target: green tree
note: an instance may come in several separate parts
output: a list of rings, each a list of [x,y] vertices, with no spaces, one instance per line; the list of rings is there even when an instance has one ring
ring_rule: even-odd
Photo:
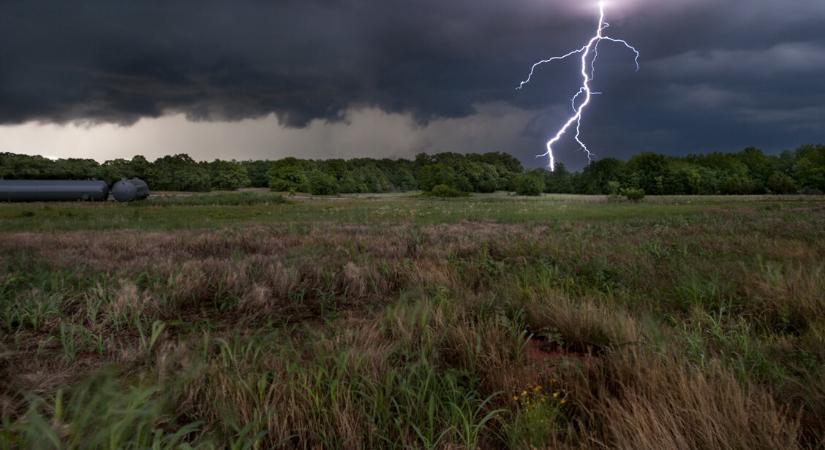
[[[394,191],[404,192],[419,189],[418,182],[415,177],[412,166],[407,162],[409,161],[397,161],[397,162],[390,171],[384,170],[391,182]]]
[[[726,175],[721,184],[721,193],[729,195],[749,195],[759,193],[761,189],[757,181],[750,177],[749,175],[740,173],[734,173]]]
[[[797,187],[793,179],[789,176],[780,172],[775,172],[768,178],[767,187],[770,192],[774,194],[792,194],[797,192]]]
[[[359,165],[351,173],[358,184],[364,188],[363,192],[377,193],[390,192],[393,187],[389,179],[383,171],[373,163]]]
[[[335,177],[320,170],[316,169],[307,174],[307,179],[309,186],[310,193],[314,195],[333,195],[338,194],[339,190],[338,183]]]
[[[130,161],[130,166],[131,170],[135,177],[140,178],[144,180],[148,180],[152,167],[152,163],[147,160],[143,155],[135,155]]]
[[[207,169],[185,154],[177,154],[170,156],[165,156],[154,161],[148,170],[146,176],[146,180],[150,187],[155,190],[184,191],[210,191],[210,177]]]
[[[460,166],[460,174],[464,176],[468,181],[470,185],[470,190],[483,193],[491,193],[496,191],[499,185],[499,176],[497,167],[492,164],[468,160]]]
[[[101,172],[103,180],[110,184],[123,179],[138,177],[138,175],[132,166],[131,161],[124,159],[116,159],[104,162],[101,166]]]
[[[453,168],[442,163],[432,163],[423,166],[418,169],[418,180],[420,188],[425,191],[430,191],[435,185],[445,185],[460,190],[458,180],[457,174]]]
[[[825,146],[821,145],[817,146],[801,146],[796,153],[796,161],[793,168],[793,175],[799,186],[808,191],[816,191],[825,192]]]
[[[754,185],[753,189],[753,193],[763,193],[768,180],[774,171],[771,161],[760,149],[749,147],[744,150],[740,153],[735,155],[738,161],[747,166],[748,176]]]
[[[256,161],[244,161],[240,163],[245,169],[250,181],[249,186],[258,188],[269,186],[269,181],[268,172],[273,163],[269,161],[254,160]]]
[[[210,184],[212,189],[223,190],[235,190],[239,188],[245,187],[250,185],[250,179],[245,167],[236,161],[224,161],[215,159],[212,163],[205,164],[210,176]]]
[[[165,156],[151,163],[139,154],[130,160],[116,159],[100,164],[93,160],[72,158],[56,160],[35,156],[0,153],[0,179],[80,179],[101,178],[110,183],[122,178],[144,178],[154,190],[186,190],[233,189],[244,186],[269,186],[275,190],[313,192],[386,192],[419,189],[430,191],[439,184],[463,192],[515,191],[524,184],[525,170],[517,159],[505,152],[479,154],[440,153],[417,155],[414,160],[369,159],[333,160],[317,161],[286,158],[276,161],[214,161],[210,163],[198,163],[185,154]],[[776,155],[767,155],[757,148],[747,148],[735,154],[712,153],[675,158],[647,152],[634,156],[627,163],[609,158],[592,163],[580,172],[570,173],[561,163],[554,172],[540,171],[546,193],[608,194],[618,181],[625,188],[638,188],[652,194],[740,194],[805,192],[812,193],[825,191],[825,145],[807,145]]]
[[[98,163],[92,159],[86,159],[70,158],[68,159],[61,159],[55,160],[52,166],[52,172],[49,178],[60,179],[98,179],[102,178],[102,172]]]
[[[309,180],[307,176],[307,172],[312,170],[307,165],[293,158],[289,158],[279,161],[272,165],[268,172],[269,184],[270,189],[274,191],[293,192],[301,192],[310,193],[310,188]]]
[[[588,165],[576,178],[576,192],[580,194],[596,195],[601,194],[607,194],[609,191],[608,183],[611,181],[619,181],[623,178],[624,162],[611,158],[606,158],[594,162]]]
[[[0,179],[48,179],[52,178],[54,161],[40,156],[36,156],[22,155],[10,153],[0,153]]]
[[[563,163],[557,163],[554,171],[544,171],[545,187],[545,193],[574,193],[574,182],[572,174],[567,169]]]
[[[643,153],[633,156],[625,165],[625,177],[627,185],[640,188],[649,194],[660,195],[666,193],[666,181],[673,181],[667,157],[653,153]]]
[[[515,178],[515,191],[518,195],[535,196],[541,195],[545,189],[544,174],[542,170],[537,170],[519,175]]]
[[[477,155],[466,155],[469,160],[492,165],[496,170],[497,183],[496,190],[514,190],[514,183],[515,177],[523,173],[524,169],[520,161],[510,154],[501,152],[491,152]]]

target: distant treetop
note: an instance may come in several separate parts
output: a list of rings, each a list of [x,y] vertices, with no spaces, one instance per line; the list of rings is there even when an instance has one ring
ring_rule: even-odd
[[[459,192],[517,191],[524,194],[550,193],[608,194],[617,189],[635,189],[650,195],[758,194],[825,193],[825,145],[807,145],[777,155],[767,155],[757,148],[747,148],[737,153],[714,153],[676,157],[652,153],[640,153],[626,162],[610,158],[595,161],[581,171],[573,173],[560,164],[554,172],[539,170],[526,171],[518,159],[507,153],[461,154],[456,153],[418,154],[413,160],[399,159],[303,160],[290,157],[274,161],[259,160],[198,162],[185,154],[165,156],[151,162],[139,154],[130,160],[117,159],[99,163],[90,159],[49,159],[39,156],[0,153],[0,179],[101,179],[111,183],[120,179],[137,177],[145,179],[153,190],[189,191],[232,190],[247,187],[268,187],[276,191],[312,193],[318,195],[332,195],[340,193],[374,193],[440,189],[447,187]]]

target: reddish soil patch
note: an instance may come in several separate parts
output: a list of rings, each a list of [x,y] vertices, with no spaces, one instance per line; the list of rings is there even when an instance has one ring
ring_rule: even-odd
[[[551,364],[567,360],[571,360],[582,363],[585,367],[590,368],[596,362],[597,358],[590,354],[571,351],[563,348],[556,344],[543,341],[536,339],[530,339],[525,350],[527,359],[533,363]]]

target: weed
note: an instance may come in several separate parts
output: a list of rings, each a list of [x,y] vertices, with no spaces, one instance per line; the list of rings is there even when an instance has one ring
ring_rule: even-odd
[[[155,347],[161,337],[166,326],[162,321],[154,321],[151,326],[151,330],[144,330],[144,326],[140,321],[136,321],[136,326],[140,339],[140,351],[145,354],[150,354]]]
[[[564,394],[558,391],[548,392],[540,385],[529,385],[512,396],[512,400],[515,405],[513,416],[503,427],[507,442],[510,448],[543,448],[549,445],[555,436],[563,431],[564,405],[568,402]]]
[[[825,344],[824,209],[821,199],[646,198],[644,204],[568,196],[510,197],[496,195],[440,200],[419,196],[386,196],[280,200],[276,196],[247,193],[161,198],[138,205],[4,205],[0,210],[0,418],[0,448],[583,448],[816,448],[825,438]]]
[[[33,448],[61,448],[140,449],[144,448],[165,449],[176,449],[197,430],[197,423],[177,427],[177,431],[169,432],[164,430],[164,426],[169,424],[169,418],[163,415],[161,402],[157,399],[155,389],[138,387],[124,388],[108,375],[82,382],[68,394],[59,390],[51,401],[41,398],[33,398],[26,414],[10,427],[10,433],[0,437],[0,444]]]

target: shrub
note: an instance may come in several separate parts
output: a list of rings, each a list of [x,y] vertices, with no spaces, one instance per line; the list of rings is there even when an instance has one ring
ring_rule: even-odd
[[[759,192],[759,188],[755,180],[748,176],[747,175],[735,174],[724,179],[721,185],[722,193],[728,195],[751,195]]]
[[[816,188],[810,187],[805,187],[799,191],[800,194],[805,195],[823,195],[822,191]]]
[[[609,181],[608,184],[608,194],[612,197],[620,197],[621,184],[617,181]]]
[[[310,188],[310,193],[314,195],[335,195],[339,193],[339,188],[336,178],[323,172],[317,170],[310,173],[308,177]]]
[[[767,181],[767,186],[770,191],[775,194],[792,194],[797,192],[797,188],[793,178],[785,174],[778,172],[774,172]]]
[[[446,198],[450,198],[468,196],[468,194],[457,189],[453,187],[443,184],[436,185],[428,192],[425,195],[436,197]]]
[[[645,191],[643,189],[637,188],[628,187],[621,189],[621,195],[625,197],[629,200],[634,202],[638,202],[644,199],[645,195]]]
[[[535,172],[530,173],[517,176],[514,183],[515,185],[515,192],[519,195],[534,196],[538,196],[542,194],[545,187],[543,175]]]
[[[285,192],[309,192],[309,181],[307,176],[301,168],[294,166],[276,167],[270,169],[268,173],[270,190],[274,191]]]

